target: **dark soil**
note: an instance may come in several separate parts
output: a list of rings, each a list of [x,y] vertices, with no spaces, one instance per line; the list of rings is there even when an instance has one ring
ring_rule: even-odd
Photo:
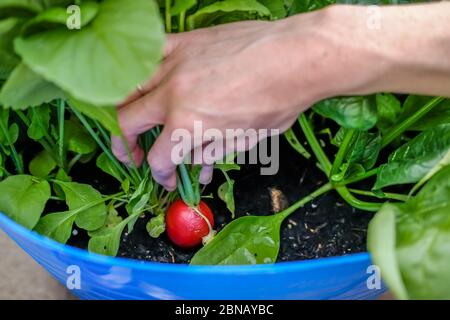
[[[366,251],[366,232],[368,223],[372,217],[371,213],[356,210],[343,202],[336,193],[332,192],[317,199],[296,212],[282,224],[281,235],[281,247],[278,261],[291,261],[343,255]],[[300,156],[281,138],[281,149],[280,170],[276,176],[261,176],[259,165],[249,165],[243,166],[240,172],[230,174],[235,180],[236,216],[251,215],[266,215],[273,214],[273,194],[291,204],[312,192],[325,182],[324,174],[317,168],[314,160],[309,161]],[[188,263],[194,254],[196,250],[188,251],[179,249],[173,246],[164,234],[158,239],[150,238],[145,228],[149,217],[139,219],[136,224],[134,230],[131,234],[124,233],[118,256],[149,261],[179,263]],[[206,189],[204,195],[213,194],[216,199],[205,199],[215,214],[216,228],[219,232],[231,219],[231,215],[227,210],[225,204],[218,200],[217,193],[218,186],[224,181],[221,173],[217,171],[214,183]],[[87,237],[82,231],[78,230],[68,244],[87,248]],[[98,184],[104,186],[106,181],[100,175],[97,179]],[[93,181],[89,174],[86,179]]]

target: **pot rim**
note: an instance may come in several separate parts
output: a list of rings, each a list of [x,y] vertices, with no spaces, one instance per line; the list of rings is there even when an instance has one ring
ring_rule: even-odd
[[[315,269],[328,268],[342,265],[366,262],[370,261],[370,255],[366,252],[333,257],[320,258],[309,260],[282,262],[278,262],[274,264],[247,265],[229,266],[193,266],[186,264],[175,264],[146,261],[120,257],[112,257],[91,253],[86,250],[59,243],[49,238],[43,236],[16,223],[5,214],[0,212],[0,227],[7,235],[6,228],[22,237],[26,238],[45,247],[50,250],[68,256],[72,256],[76,259],[100,264],[149,272],[182,273],[191,274],[195,273],[210,274],[240,274],[257,275],[282,272],[295,272]]]

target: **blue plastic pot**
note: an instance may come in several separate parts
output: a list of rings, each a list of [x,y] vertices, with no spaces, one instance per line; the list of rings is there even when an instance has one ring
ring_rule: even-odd
[[[74,294],[83,299],[373,299],[385,292],[385,288],[368,290],[366,283],[369,276],[367,269],[371,263],[368,253],[350,255],[339,257],[297,262],[282,263],[267,265],[219,267],[178,265],[155,263],[119,258],[114,258],[91,254],[86,251],[63,245],[32,232],[15,223],[6,216],[0,213],[0,228],[13,239],[31,256],[59,281],[65,285],[75,265],[80,268],[81,288],[73,290]]]

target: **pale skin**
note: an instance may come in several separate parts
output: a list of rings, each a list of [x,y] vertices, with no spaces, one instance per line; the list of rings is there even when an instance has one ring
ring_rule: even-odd
[[[118,108],[119,121],[134,162],[140,165],[146,156],[137,144],[137,137],[157,125],[164,125],[164,129],[147,156],[155,180],[169,190],[176,189],[176,164],[170,158],[175,142],[171,142],[171,134],[176,127],[192,130],[194,121],[202,121],[204,129],[216,128],[222,131],[233,128],[278,129],[285,131],[294,123],[299,114],[320,100],[336,96],[359,95],[381,92],[410,93],[450,97],[450,2],[419,5],[380,7],[378,25],[371,20],[373,13],[365,7],[340,5],[274,22],[247,21],[168,36],[163,62],[157,73]],[[113,137],[113,151],[120,161],[128,163],[129,157],[121,139]],[[212,176],[212,161],[220,159],[206,159],[200,179],[203,184],[208,184]],[[247,149],[252,146],[238,137],[237,150],[224,150],[225,153]],[[193,149],[212,142],[222,147],[224,141],[199,141]]]

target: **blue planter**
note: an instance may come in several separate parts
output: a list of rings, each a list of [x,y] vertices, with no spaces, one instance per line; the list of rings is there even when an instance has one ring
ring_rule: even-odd
[[[369,276],[367,269],[371,263],[370,257],[367,253],[306,261],[267,265],[220,267],[178,265],[144,262],[120,258],[114,258],[91,254],[86,251],[63,245],[41,236],[22,227],[0,213],[0,228],[19,244],[23,249],[64,285],[73,271],[69,266],[79,267],[81,288],[72,290],[74,294],[83,299],[373,299],[385,292],[385,288],[368,290],[366,283]]]

